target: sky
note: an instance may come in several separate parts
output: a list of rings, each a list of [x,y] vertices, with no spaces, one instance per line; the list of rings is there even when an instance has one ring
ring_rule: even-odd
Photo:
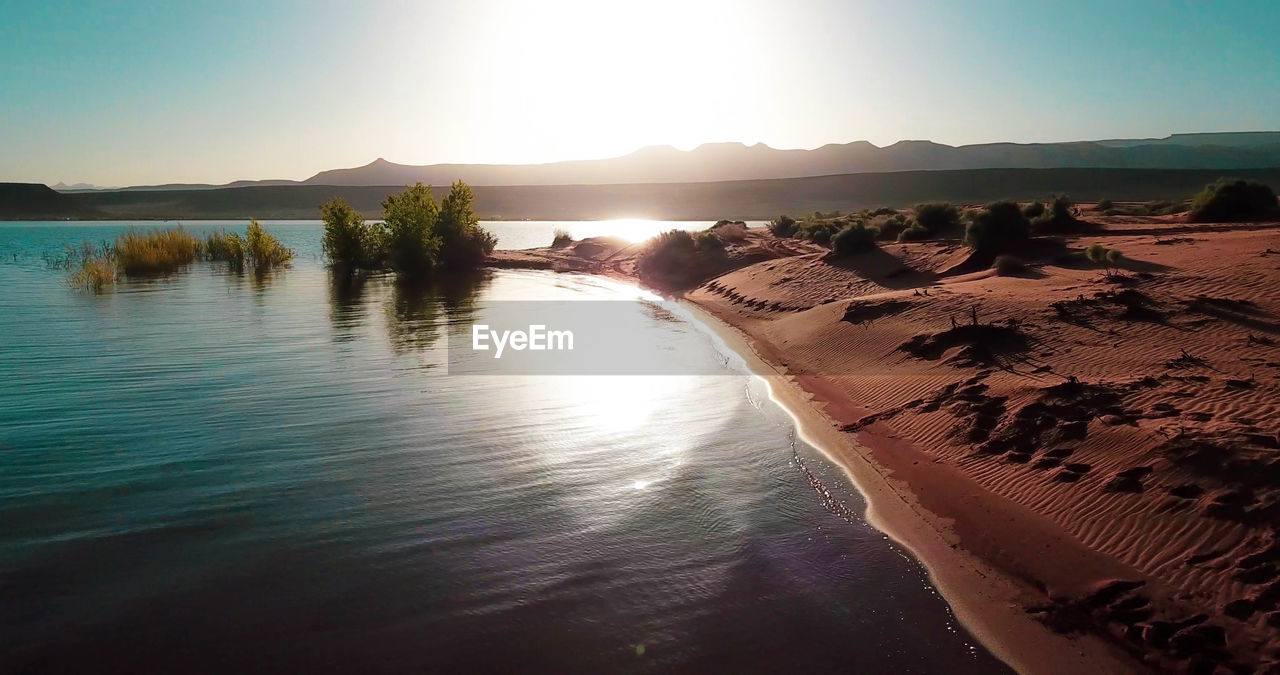
[[[1179,132],[1280,130],[1280,2],[1119,0],[922,2],[911,0],[742,0],[350,2],[279,0],[200,2],[43,2],[18,0],[0,3],[0,181],[126,185],[308,177],[324,169],[363,165],[378,157],[401,163],[532,163],[622,155],[651,144],[691,149],[702,143],[736,141],[794,149],[865,139],[882,146],[908,138],[952,144],[1160,137]]]

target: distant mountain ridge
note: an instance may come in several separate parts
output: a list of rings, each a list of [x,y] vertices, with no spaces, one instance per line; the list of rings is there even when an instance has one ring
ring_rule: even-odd
[[[905,140],[880,148],[866,141],[827,145],[811,150],[775,149],[763,144],[711,143],[685,152],[669,146],[650,146],[621,157],[527,165],[464,164],[403,165],[380,158],[364,166],[323,171],[303,181],[276,180],[238,181],[221,186],[187,185],[139,186],[125,190],[180,190],[277,185],[388,186],[422,182],[440,186],[462,179],[474,186],[595,185],[682,183],[771,179],[886,172],[1021,168],[1030,169],[1083,168],[1243,170],[1280,167],[1280,131],[1175,134],[1161,139],[1126,139],[1032,144],[998,143],[952,146],[921,140]]]

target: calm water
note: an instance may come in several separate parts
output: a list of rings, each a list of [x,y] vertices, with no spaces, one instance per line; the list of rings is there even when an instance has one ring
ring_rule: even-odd
[[[719,671],[991,672],[1004,668],[959,628],[920,567],[860,520],[862,500],[815,450],[795,441],[791,421],[753,377],[449,377],[443,373],[441,326],[482,316],[487,302],[516,299],[635,299],[636,291],[585,277],[529,272],[497,272],[473,282],[410,293],[381,278],[357,288],[335,288],[320,262],[317,224],[267,224],[300,254],[294,269],[258,282],[201,263],[173,279],[125,284],[101,297],[71,291],[41,257],[73,241],[112,239],[122,225],[0,225],[0,592],[0,671],[345,671],[696,672]],[[636,302],[647,315],[651,349],[742,373],[740,363],[694,324]],[[554,224],[507,223],[494,226],[505,245],[544,244]],[[600,224],[571,226],[579,235]]]

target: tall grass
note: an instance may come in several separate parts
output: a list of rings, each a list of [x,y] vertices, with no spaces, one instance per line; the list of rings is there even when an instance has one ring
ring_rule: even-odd
[[[113,250],[105,244],[97,248],[85,241],[78,250],[68,245],[65,257],[50,262],[55,265],[70,270],[68,282],[73,288],[95,292],[99,292],[115,283],[117,269]]]
[[[180,226],[172,229],[149,231],[130,230],[117,238],[114,247],[114,257],[118,268],[125,276],[152,276],[172,273],[196,260],[201,253],[201,242]]]

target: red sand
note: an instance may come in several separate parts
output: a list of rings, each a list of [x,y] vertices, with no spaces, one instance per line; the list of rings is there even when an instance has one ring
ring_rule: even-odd
[[[1003,277],[965,265],[969,252],[954,241],[882,245],[880,250],[833,262],[817,246],[756,232],[730,250],[742,264],[687,293],[684,298],[740,333],[739,348],[759,356],[759,366],[821,447],[838,457],[868,496],[875,523],[910,547],[926,565],[967,626],[1018,670],[1040,672],[1190,667],[1274,668],[1280,651],[1280,435],[1280,224],[1190,226],[1172,218],[1097,218],[1106,231],[1042,244],[1026,254],[1027,272]],[[635,248],[618,245],[577,257],[572,249],[498,254],[496,265],[528,263],[634,279]],[[1124,253],[1123,278],[1108,280],[1079,253],[1095,240]]]

